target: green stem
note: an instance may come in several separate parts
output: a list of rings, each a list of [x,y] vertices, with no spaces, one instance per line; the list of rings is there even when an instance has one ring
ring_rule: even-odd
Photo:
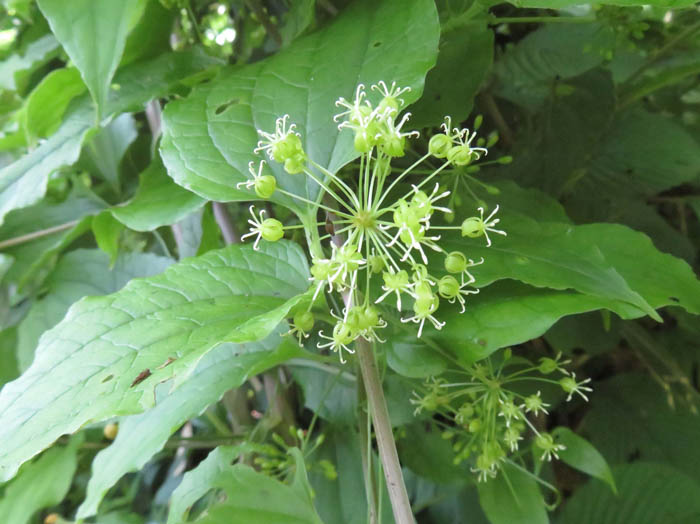
[[[389,417],[387,406],[373,352],[368,341],[361,337],[355,341],[355,348],[374,426],[379,455],[382,462],[386,482],[396,524],[414,524],[414,519],[403,477]]]

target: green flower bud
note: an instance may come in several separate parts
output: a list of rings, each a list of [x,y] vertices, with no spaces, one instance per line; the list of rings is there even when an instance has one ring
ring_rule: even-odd
[[[350,326],[343,322],[339,322],[334,326],[333,333],[333,340],[339,344],[346,345],[350,344],[356,337],[353,331]]]
[[[415,300],[413,308],[416,316],[421,317],[427,317],[431,315],[438,309],[439,305],[439,300],[437,296],[433,295],[430,297],[420,297]]]
[[[360,325],[363,330],[371,328],[377,327],[380,321],[378,309],[373,306],[369,305],[361,309],[361,314]]]
[[[471,403],[464,403],[459,409],[457,414],[455,418],[458,423],[464,425],[468,423],[473,416],[475,411]]]
[[[386,287],[393,290],[402,290],[407,286],[409,282],[409,278],[408,274],[405,270],[401,270],[396,273],[387,272],[383,272],[383,277]]]
[[[258,197],[266,199],[271,197],[276,189],[276,179],[271,175],[264,175],[256,178],[254,185],[255,192]]]
[[[444,262],[445,268],[449,273],[458,274],[466,271],[468,266],[466,256],[462,253],[458,251],[454,251],[447,255]]]
[[[360,153],[366,153],[370,151],[374,145],[374,139],[368,135],[367,131],[363,129],[356,131],[354,142],[354,148]]]
[[[271,242],[275,242],[282,238],[284,234],[283,225],[278,219],[268,218],[263,221],[261,226],[260,231],[262,238],[266,240]]]
[[[484,234],[484,229],[483,222],[480,218],[476,217],[471,217],[464,220],[461,226],[461,233],[463,237],[466,236],[472,238],[476,238]]]
[[[404,156],[405,152],[404,150],[406,141],[405,137],[394,135],[389,136],[385,137],[382,146],[382,150],[387,156],[392,157],[400,157]]]
[[[297,174],[303,172],[306,165],[306,156],[304,152],[299,152],[289,157],[284,161],[284,168],[287,173],[292,175]]]
[[[303,332],[306,333],[310,332],[313,328],[315,322],[314,315],[309,311],[302,311],[294,315],[293,321],[294,326]]]
[[[432,136],[429,142],[429,153],[437,158],[443,158],[447,157],[449,151],[453,146],[453,139],[445,134],[440,133]]]
[[[557,361],[548,357],[540,358],[540,364],[538,368],[539,372],[546,375],[551,373],[555,371],[559,368]]]
[[[330,260],[324,259],[319,259],[312,264],[310,271],[315,280],[320,281],[325,280],[331,276],[333,268],[333,264]]]
[[[469,432],[474,433],[478,432],[481,429],[482,425],[482,420],[478,418],[471,420],[471,422],[469,422],[468,429]]]
[[[300,138],[296,134],[290,133],[283,139],[275,143],[271,148],[271,155],[276,162],[285,163],[290,158],[300,153],[303,153],[303,147]]]
[[[385,115],[387,110],[389,109],[390,114],[397,114],[400,105],[396,97],[392,96],[385,96],[380,102],[377,107],[377,110],[380,115]]]
[[[535,445],[543,450],[549,449],[555,443],[551,434],[543,432],[537,435],[535,439]]]
[[[414,291],[417,298],[417,300],[424,299],[428,300],[432,300],[434,295],[432,289],[430,285],[427,281],[422,281],[417,283]]]
[[[371,255],[368,259],[368,265],[372,273],[377,274],[383,271],[386,265],[384,258],[379,255]]]
[[[438,281],[438,292],[440,296],[446,299],[452,299],[458,296],[460,289],[460,285],[456,278],[450,275],[446,275]]]
[[[472,159],[472,153],[470,148],[466,145],[458,145],[450,148],[447,154],[447,160],[455,165],[460,166],[466,166],[471,163]]]

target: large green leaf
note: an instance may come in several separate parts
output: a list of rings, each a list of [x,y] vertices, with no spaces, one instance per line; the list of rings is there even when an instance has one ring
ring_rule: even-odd
[[[681,184],[695,180],[700,172],[700,143],[678,122],[659,114],[650,113],[642,110],[634,110],[620,115],[613,121],[595,149],[588,172],[586,173],[582,190],[598,193],[619,194],[632,193],[644,196],[648,196]]]
[[[617,376],[607,381],[596,384],[589,411],[586,413],[581,430],[610,463],[624,463],[632,456],[648,462],[663,462],[689,475],[700,484],[700,450],[696,444],[700,437],[700,419],[684,406],[670,407],[666,392],[646,374],[636,373]],[[620,480],[616,476],[619,492],[623,493]]]
[[[505,464],[496,478],[478,484],[479,497],[482,508],[492,524],[548,524],[549,521],[545,507],[545,503],[536,480],[530,475],[510,464]]]
[[[161,153],[169,174],[179,184],[208,199],[221,201],[250,200],[253,193],[236,187],[237,183],[249,179],[248,162],[258,159],[253,153],[258,137],[256,129],[273,131],[276,118],[288,114],[302,136],[306,152],[315,161],[334,172],[356,156],[352,143],[352,133],[340,133],[332,116],[337,110],[334,104],[339,96],[351,98],[358,83],[370,84],[382,80],[413,88],[406,96],[407,102],[413,102],[420,94],[426,72],[434,64],[439,32],[439,26],[433,1],[421,0],[408,3],[397,0],[361,0],[352,4],[326,28],[294,42],[289,48],[263,61],[240,68],[229,68],[209,84],[199,87],[186,99],[169,103],[164,111]],[[318,185],[308,177],[292,177],[283,172],[279,165],[270,165],[283,189],[313,200],[318,193]],[[288,206],[299,207],[288,197],[277,193],[272,198]]]
[[[120,415],[135,414],[155,405],[154,389],[157,384],[172,379],[174,388],[181,385],[189,376],[203,355],[221,342],[246,342],[263,338],[289,314],[289,309],[300,301],[297,297],[307,288],[307,267],[304,255],[295,244],[283,242],[265,245],[258,252],[247,246],[233,246],[173,265],[160,276],[133,280],[119,292],[105,297],[86,298],[71,307],[65,319],[41,337],[33,365],[19,379],[6,385],[0,393],[0,439],[4,443],[0,452],[0,478],[11,478],[19,466],[63,434],[74,432],[86,423]]]
[[[103,115],[112,79],[123,53],[128,33],[141,15],[146,4],[137,0],[123,0],[116,2],[112,0],[74,0],[67,2],[60,0],[38,0],[38,5],[51,26],[52,31],[78,69],[97,106],[98,115]]]
[[[597,238],[589,234],[584,227],[551,222],[539,223],[522,216],[512,216],[511,220],[504,211],[500,225],[509,232],[507,237],[494,237],[492,247],[487,247],[482,237],[474,241],[450,239],[444,242],[443,247],[448,250],[464,250],[468,257],[476,259],[483,257],[487,262],[473,269],[474,275],[478,278],[477,285],[482,286],[497,280],[508,278],[519,280],[533,286],[557,289],[573,289],[582,293],[613,301],[621,301],[658,319],[658,316],[644,298],[625,281],[622,270],[636,264],[636,260],[619,261],[622,268],[612,264],[596,243]],[[614,229],[610,232],[631,231],[625,228]],[[637,257],[645,255],[638,253]]]
[[[159,158],[139,175],[140,186],[133,198],[123,206],[116,207],[111,210],[113,216],[128,227],[138,231],[151,231],[161,226],[173,224],[177,222],[204,205],[205,200],[176,184],[169,178],[163,165]]]
[[[493,68],[497,80],[496,91],[498,95],[532,110],[544,101],[559,82],[583,74],[604,62],[604,51],[612,49],[614,42],[614,31],[610,27],[597,23],[588,24],[545,24],[529,34],[506,52]]]
[[[482,289],[480,293],[471,297],[464,314],[460,314],[457,308],[446,309],[439,317],[447,323],[441,331],[432,331],[431,335],[443,348],[454,354],[467,363],[476,361],[484,358],[500,348],[525,342],[541,335],[560,318],[569,315],[615,306],[614,302],[592,296],[566,291],[534,288],[512,281],[499,282]]]
[[[229,466],[239,451],[235,448],[229,448],[221,451],[216,451],[194,470],[186,474],[181,485],[173,494],[174,499],[182,499],[190,504],[207,491],[211,489],[222,490],[226,497],[224,502],[214,505],[196,522],[202,524],[247,524],[251,522],[258,524],[323,524],[314,508],[302,455],[297,448],[291,450],[296,462],[296,471],[292,485],[287,485],[243,465]],[[169,518],[169,522],[187,522],[182,519],[182,511],[186,508],[186,504],[177,503],[171,512],[175,514],[175,519]]]
[[[97,296],[112,293],[120,289],[132,278],[150,276],[160,273],[173,262],[169,259],[150,254],[130,253],[118,258],[112,269],[108,255],[98,250],[85,250],[81,249],[69,253],[62,257],[44,283],[45,294],[34,304],[18,327],[17,353],[19,366],[22,371],[26,370],[32,362],[37,344],[42,333],[55,326],[65,315],[71,305],[86,296]]]
[[[700,484],[684,474],[664,464],[640,462],[616,467],[613,471],[618,483],[619,492],[617,496],[600,483],[590,482],[576,491],[564,507],[559,521],[563,524],[661,524],[698,522],[700,518]]]
[[[263,341],[243,344],[222,344],[204,356],[188,381],[169,395],[167,385],[160,386],[156,392],[157,397],[163,395],[154,408],[141,414],[128,417],[122,420],[116,440],[106,449],[98,454],[93,462],[93,474],[88,484],[86,498],[77,513],[77,518],[85,518],[96,513],[100,502],[109,488],[115,484],[124,474],[141,469],[152,456],[163,448],[168,439],[184,422],[199,414],[211,404],[219,400],[226,391],[239,386],[250,377],[303,352],[291,338],[280,339],[281,330],[276,330]],[[175,506],[179,499],[173,498],[173,510],[176,514]],[[140,442],[137,447],[132,442]]]
[[[76,437],[65,447],[56,446],[46,452],[34,462],[26,464],[20,471],[17,477],[10,482],[5,488],[4,494],[0,502],[0,518],[3,522],[15,524],[27,524],[33,515],[40,509],[57,504],[63,500],[71,485],[78,461],[77,454],[82,439]]]

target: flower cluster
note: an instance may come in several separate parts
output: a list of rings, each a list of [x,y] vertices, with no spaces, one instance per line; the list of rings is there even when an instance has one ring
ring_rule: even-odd
[[[541,431],[529,420],[528,415],[547,414],[549,405],[542,400],[540,391],[529,395],[524,395],[512,389],[518,382],[537,382],[556,384],[565,392],[569,402],[575,394],[588,401],[586,394],[592,390],[585,385],[591,380],[577,381],[575,375],[563,368],[570,361],[562,361],[560,355],[555,359],[543,357],[538,365],[521,366],[511,373],[506,373],[510,358],[510,350],[506,350],[503,360],[497,366],[489,359],[474,365],[464,371],[467,381],[452,382],[434,378],[426,382],[423,394],[415,393],[411,402],[416,406],[415,413],[427,412],[440,414],[442,419],[452,419],[453,425],[443,433],[443,437],[452,440],[456,465],[471,458],[473,472],[477,474],[480,482],[496,476],[501,466],[510,454],[518,451],[525,435],[529,432],[533,435],[533,444],[539,455],[540,460],[550,460],[558,457],[558,452],[565,449],[563,445],[556,442],[551,434]],[[558,381],[547,377],[553,373],[559,373]]]
[[[440,330],[444,324],[436,315],[442,300],[458,304],[464,312],[467,296],[478,293],[470,269],[484,262],[483,258],[473,260],[460,251],[446,251],[440,244],[441,230],[453,230],[469,238],[483,237],[491,245],[490,233],[505,235],[497,226],[496,207],[485,217],[485,208],[478,208],[479,215],[466,218],[459,226],[439,225],[438,215],[453,215],[443,203],[450,193],[441,187],[439,175],[449,167],[467,166],[489,153],[473,130],[453,128],[448,116],[441,131],[430,139],[427,153],[405,168],[392,168],[392,161],[406,154],[407,140],[418,136],[417,131],[404,131],[411,114],[399,114],[405,103],[402,95],[410,90],[380,82],[370,88],[381,97],[375,106],[371,103],[363,85],[358,86],[353,100],[339,99],[336,104],[341,110],[335,117],[340,129],[354,133],[354,146],[360,157],[358,169],[349,177],[330,172],[307,155],[299,133],[286,115],[277,120],[274,132],[259,131],[261,139],[255,152],[266,154],[271,161],[281,164],[288,175],[302,174],[317,183],[320,196],[313,202],[280,188],[274,176],[264,174],[264,160],[257,169],[250,165],[251,179],[238,185],[253,190],[259,198],[268,198],[277,191],[314,209],[313,227],[304,222],[313,260],[311,270],[315,300],[323,292],[341,294],[344,307],[333,314],[336,321],[330,334],[319,333],[324,341],[319,346],[339,353],[344,363],[343,352],[352,353],[351,343],[358,337],[379,341],[379,330],[386,326],[377,306],[395,304],[403,322],[417,324],[420,338],[427,323]],[[275,241],[282,237],[285,230],[298,226],[285,226],[274,218],[266,218],[251,207],[250,236],[255,237],[255,247],[260,240]],[[295,319],[291,332],[302,338],[308,335],[315,322],[309,311]],[[438,160],[440,165],[427,170],[419,166]],[[319,236],[319,226],[331,227],[327,235]],[[324,212],[323,222],[316,223],[318,212]]]

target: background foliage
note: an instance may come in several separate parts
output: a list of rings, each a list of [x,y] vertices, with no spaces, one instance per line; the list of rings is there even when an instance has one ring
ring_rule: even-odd
[[[338,133],[332,104],[340,95],[350,99],[358,82],[394,81],[413,90],[406,96],[417,128],[437,128],[446,113],[461,122],[483,113],[485,130],[496,129],[500,138],[482,169],[454,169],[443,175],[457,210],[499,204],[507,236],[488,249],[468,243],[469,256],[489,259],[475,274],[480,291],[463,315],[449,312],[446,329],[418,340],[400,324],[376,353],[414,514],[419,523],[636,523],[694,522],[700,519],[700,420],[697,416],[700,284],[696,276],[700,239],[700,13],[690,0],[616,1],[587,6],[564,0],[493,2],[486,0],[292,0],[122,0],[2,0],[0,16],[0,491],[0,521],[15,524],[83,520],[101,524],[161,522],[367,522],[368,502],[377,506],[381,522],[393,522],[380,471],[363,472],[361,456],[367,437],[365,400],[359,395],[357,370],[283,335],[290,310],[308,299],[308,261],[297,243],[287,240],[254,250],[238,243],[252,194],[235,186],[246,179],[259,129],[273,128],[275,118],[288,112],[303,134],[308,153],[334,172],[356,158],[351,137]],[[438,419],[414,415],[409,398],[427,378],[471,364],[508,348],[533,360],[563,352],[577,374],[593,378],[591,404],[558,401],[534,422],[567,446],[558,463],[535,463],[541,481],[512,466],[494,480],[479,485],[466,464],[458,465]],[[272,167],[283,190],[314,200],[317,186]],[[268,209],[284,220],[306,209],[279,192]],[[448,238],[448,245],[462,250],[464,239]]]

